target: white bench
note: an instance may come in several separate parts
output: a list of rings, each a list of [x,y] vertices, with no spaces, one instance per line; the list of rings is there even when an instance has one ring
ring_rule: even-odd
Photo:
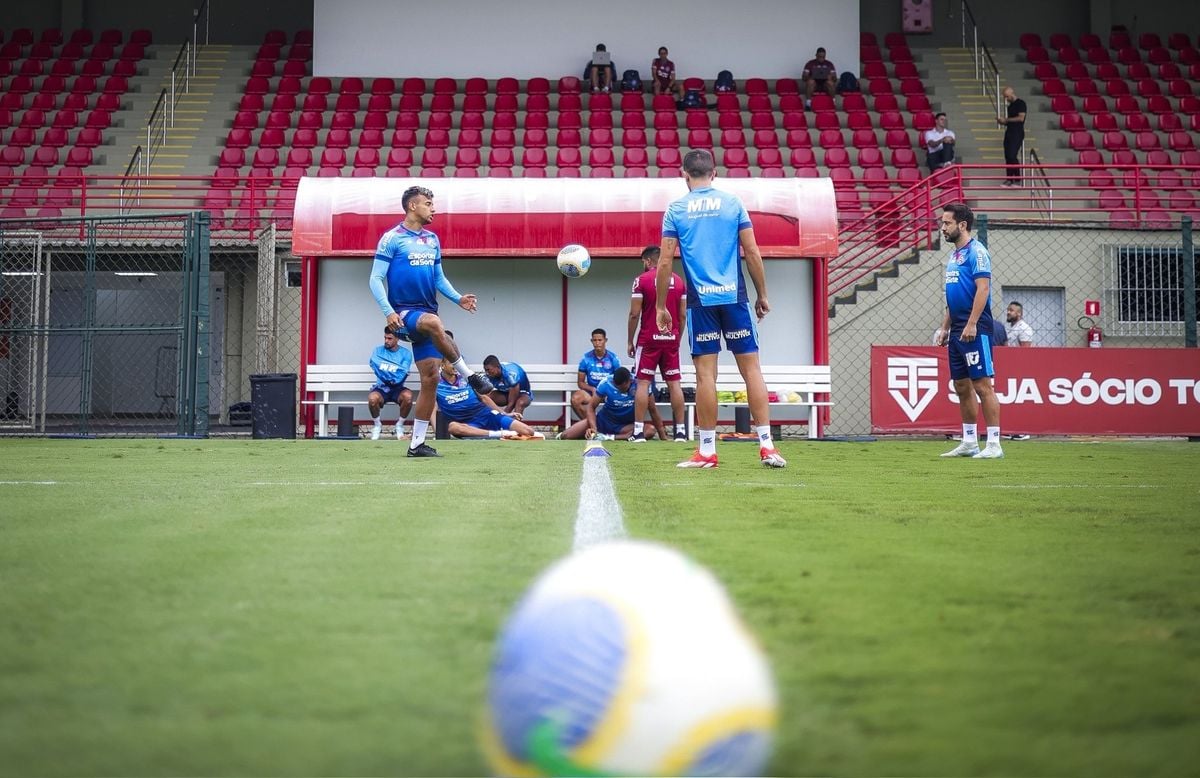
[[[377,381],[374,373],[367,364],[339,365],[312,364],[306,367],[302,405],[316,407],[318,416],[316,434],[324,438],[328,431],[328,408],[332,405],[367,405],[366,394]],[[818,434],[818,408],[832,406],[831,370],[828,365],[790,365],[786,366],[762,366],[762,372],[769,391],[799,394],[800,402],[779,401],[771,403],[772,409],[807,407],[808,438],[816,438]],[[569,423],[571,393],[577,390],[578,364],[523,364],[535,399],[529,407],[557,408],[565,423]],[[738,392],[746,390],[736,366],[723,365],[718,375],[716,390]],[[681,367],[681,381],[684,386],[695,386],[695,369],[689,364]],[[405,384],[417,394],[421,384],[414,369]],[[694,429],[694,403],[687,403],[688,430]],[[747,407],[747,402],[718,402],[720,408]],[[801,420],[772,418],[774,424]],[[349,399],[342,399],[346,395],[354,395]]]

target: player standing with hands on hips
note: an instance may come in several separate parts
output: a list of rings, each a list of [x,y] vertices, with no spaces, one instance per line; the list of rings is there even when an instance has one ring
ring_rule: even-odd
[[[764,265],[747,211],[738,197],[712,187],[716,164],[707,150],[691,150],[683,159],[683,173],[690,193],[670,204],[664,216],[656,283],[656,319],[660,333],[672,332],[673,313],[667,308],[674,255],[678,246],[687,284],[687,325],[690,347],[697,376],[696,409],[700,447],[690,459],[677,465],[686,468],[716,468],[717,371],[722,338],[733,355],[746,386],[750,412],[757,425],[754,429],[760,441],[760,461],[764,466],[782,468],[787,463],[774,447],[770,431],[768,394],[761,372],[756,325],[769,311]],[[738,250],[745,256],[746,267],[757,292],[752,316]]]
[[[975,215],[966,204],[956,203],[945,206],[941,218],[942,236],[956,247],[946,263],[945,276],[946,313],[941,326],[935,334],[934,345],[948,345],[950,375],[958,398],[962,423],[962,440],[956,448],[940,456],[945,457],[1002,458],[1004,454],[1000,445],[999,402],[993,388],[992,334],[993,328],[990,296],[991,258],[987,248],[970,235]],[[987,444],[981,451],[978,444],[977,423],[979,405],[981,406],[987,429]]]
[[[434,219],[433,193],[429,189],[415,186],[406,189],[402,196],[405,218],[402,223],[384,234],[379,241],[369,282],[370,289],[390,328],[403,340],[410,342],[421,379],[421,390],[416,401],[412,437],[407,455],[411,457],[439,457],[438,451],[424,442],[435,405],[440,361],[444,356],[477,394],[489,394],[493,389],[491,382],[481,373],[471,371],[438,314],[437,296],[439,292],[469,312],[475,312],[477,305],[476,295],[458,293],[445,276],[442,268],[440,243],[436,234],[424,228]]]

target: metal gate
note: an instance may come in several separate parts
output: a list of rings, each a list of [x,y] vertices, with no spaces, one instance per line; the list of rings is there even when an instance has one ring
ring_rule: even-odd
[[[209,237],[207,213],[76,219],[28,219],[0,222],[0,409],[0,434],[123,435],[206,435],[209,421],[208,365],[209,343]]]

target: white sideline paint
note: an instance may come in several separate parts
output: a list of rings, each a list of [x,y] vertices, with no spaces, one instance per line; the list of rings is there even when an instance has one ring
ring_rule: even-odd
[[[577,551],[598,542],[625,537],[627,533],[624,527],[621,508],[617,500],[606,457],[584,457],[574,535],[573,550]]]
[[[0,481],[0,485],[57,485],[61,482],[55,481],[25,481],[13,480],[11,481]]]
[[[399,481],[393,482],[373,481],[369,482],[365,481],[257,481],[246,484],[251,486],[362,486],[371,484],[382,485],[407,486],[443,486],[448,484],[444,481]]]

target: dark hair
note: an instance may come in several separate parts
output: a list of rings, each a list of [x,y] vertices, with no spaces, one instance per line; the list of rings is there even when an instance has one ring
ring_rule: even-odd
[[[447,329],[445,331],[446,335],[452,339],[454,338],[453,332]]]
[[[605,329],[601,328],[595,328],[591,333],[592,337],[598,334],[606,338],[607,338],[607,334]]]
[[[1023,305],[1019,302],[1015,300],[1011,300],[1009,305],[1016,306],[1019,310],[1019,311],[1023,312]]]
[[[938,118],[945,117],[947,113],[943,112],[939,112],[935,114],[935,120]]]
[[[597,43],[595,51],[605,51],[607,50],[605,44],[601,43]]]
[[[500,361],[496,355],[489,355],[483,360],[483,365],[486,367],[490,366],[495,367],[500,367]]]
[[[432,200],[433,198],[433,192],[428,188],[417,186],[413,186],[405,190],[402,195],[402,207],[406,213],[409,204],[411,200],[418,196],[423,196]]]
[[[640,258],[644,261],[653,257],[656,258],[661,255],[661,251],[660,247],[651,245],[646,247],[641,253]]]
[[[398,335],[398,332],[389,325],[385,325],[383,329],[384,334],[387,335],[391,334],[392,335]]]
[[[683,160],[683,169],[690,178],[700,178],[711,176],[715,169],[715,165],[712,153],[704,149],[698,149],[687,152]]]
[[[823,47],[818,47],[817,51],[816,49],[816,54],[819,54],[826,53],[826,49]]]
[[[632,377],[631,373],[627,367],[620,367],[613,373],[612,380],[614,384],[623,384],[629,382]]]
[[[972,230],[975,218],[974,214],[970,207],[962,203],[952,203],[944,206],[943,211],[952,214],[956,223],[965,222],[967,226],[968,231]]]

